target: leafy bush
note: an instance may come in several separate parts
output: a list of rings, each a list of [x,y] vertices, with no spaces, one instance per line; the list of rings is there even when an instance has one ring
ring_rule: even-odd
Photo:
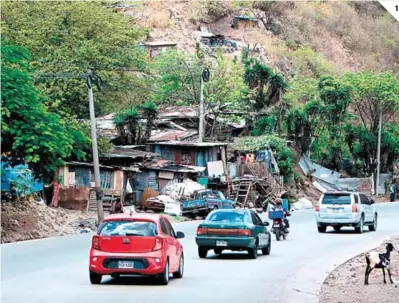
[[[321,75],[333,73],[333,68],[331,64],[320,54],[316,53],[315,51],[310,48],[306,47],[302,47],[293,52],[292,52],[291,56],[295,67],[298,72],[304,75],[319,78]]]

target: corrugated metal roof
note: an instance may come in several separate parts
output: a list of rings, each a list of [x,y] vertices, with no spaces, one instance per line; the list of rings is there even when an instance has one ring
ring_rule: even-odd
[[[71,161],[69,162],[65,162],[66,165],[71,166],[80,166],[93,167],[94,165],[93,163],[81,162],[75,161]],[[118,169],[117,167],[101,165],[99,165],[100,168],[115,169],[113,170]]]
[[[171,131],[165,131],[151,136],[149,140],[149,141],[154,142],[165,141],[180,140],[185,139],[194,135],[198,133],[197,132],[187,131],[173,130],[169,130]]]
[[[159,113],[159,117],[160,119],[165,118],[188,118],[186,117],[193,118],[198,118],[199,116],[199,111],[198,106],[172,106],[161,109]]]
[[[151,46],[176,46],[177,44],[176,42],[172,42],[158,41],[154,41],[152,42],[147,42],[146,45]]]
[[[149,152],[132,149],[124,148],[114,148],[114,149],[107,153],[102,154],[100,157],[105,158],[133,158],[131,159],[140,158],[152,158],[159,157],[160,155],[156,153]]]
[[[234,17],[235,19],[244,20],[257,21],[257,19],[253,17],[243,16],[236,16]]]
[[[230,143],[216,142],[200,142],[180,141],[166,141],[168,142],[164,142],[150,143],[153,144],[163,145],[170,146],[174,146],[201,147],[209,147],[226,146],[230,145]]]

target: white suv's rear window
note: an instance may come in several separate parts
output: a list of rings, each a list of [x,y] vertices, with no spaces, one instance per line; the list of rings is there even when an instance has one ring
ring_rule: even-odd
[[[333,204],[350,205],[351,203],[351,195],[349,194],[325,194],[322,201],[322,204]]]

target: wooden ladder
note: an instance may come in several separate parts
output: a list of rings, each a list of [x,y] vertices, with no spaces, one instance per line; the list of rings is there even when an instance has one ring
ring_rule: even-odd
[[[251,191],[253,183],[253,181],[240,181],[236,195],[235,202],[241,204],[243,208],[244,207],[245,207],[247,203],[248,197]]]

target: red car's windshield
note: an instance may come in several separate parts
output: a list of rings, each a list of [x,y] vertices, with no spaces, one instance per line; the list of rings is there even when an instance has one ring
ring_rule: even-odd
[[[99,236],[141,236],[152,237],[158,235],[157,226],[154,222],[144,221],[132,221],[122,220],[118,221],[108,221],[104,222],[99,231]]]

